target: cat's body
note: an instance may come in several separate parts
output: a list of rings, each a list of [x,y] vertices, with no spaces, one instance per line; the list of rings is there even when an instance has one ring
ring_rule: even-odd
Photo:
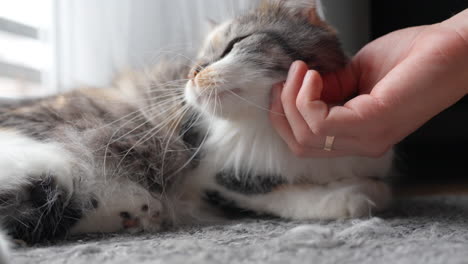
[[[391,168],[392,152],[376,159],[353,157],[334,159],[302,159],[294,156],[270,124],[268,109],[272,85],[285,79],[289,65],[295,60],[303,60],[312,68],[326,73],[344,67],[346,60],[335,35],[315,11],[315,0],[268,0],[256,11],[220,25],[211,33],[187,84],[182,80],[190,71],[182,65],[161,64],[148,81],[141,81],[141,75],[128,79],[118,88],[106,90],[83,90],[3,109],[0,118],[0,220],[11,235],[30,243],[71,233],[92,232],[112,232],[122,230],[158,230],[162,224],[186,217],[192,220],[210,218],[211,210],[195,210],[214,205],[225,209],[233,207],[293,219],[328,219],[367,216],[374,209],[384,208],[390,198],[389,188],[382,180]]]

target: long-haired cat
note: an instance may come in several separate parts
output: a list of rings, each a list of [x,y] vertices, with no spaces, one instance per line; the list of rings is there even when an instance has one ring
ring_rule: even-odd
[[[122,230],[158,230],[161,226],[192,215],[204,217],[193,211],[206,205],[242,209],[294,219],[336,218],[365,216],[374,208],[383,208],[390,198],[390,191],[381,180],[391,168],[392,152],[379,159],[353,157],[334,159],[302,159],[294,156],[273,129],[269,120],[269,102],[271,86],[285,79],[292,61],[301,60],[323,73],[339,69],[345,65],[346,58],[334,33],[317,12],[315,0],[265,0],[257,10],[221,24],[209,36],[191,73],[188,68],[173,62],[163,63],[145,76],[137,74],[113,89],[84,89],[53,97],[6,107],[1,110],[0,123],[0,220],[11,236],[31,243],[72,233],[92,232],[112,232]]]

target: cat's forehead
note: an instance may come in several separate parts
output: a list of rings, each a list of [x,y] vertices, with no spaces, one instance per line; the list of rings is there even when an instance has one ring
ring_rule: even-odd
[[[208,36],[205,51],[204,53],[214,53],[221,49],[225,49],[226,45],[232,40],[239,37],[243,37],[264,31],[271,30],[275,31],[280,30],[283,26],[275,21],[261,21],[255,16],[250,14],[245,16],[236,18],[225,22],[216,27]]]
[[[221,48],[228,42],[232,39],[241,36],[250,34],[255,31],[256,27],[253,23],[240,23],[240,20],[234,19],[225,22],[214,29],[209,36],[208,39],[213,47],[217,48],[217,47]]]

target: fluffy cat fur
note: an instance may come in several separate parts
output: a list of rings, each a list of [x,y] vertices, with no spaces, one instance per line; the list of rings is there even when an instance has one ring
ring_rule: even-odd
[[[32,243],[83,232],[156,231],[165,226],[209,219],[215,207],[227,210],[240,209],[292,219],[330,219],[368,216],[373,210],[384,208],[390,199],[390,191],[382,180],[390,171],[393,153],[389,152],[380,158],[351,157],[332,159],[302,159],[294,156],[272,127],[269,120],[270,91],[273,84],[285,80],[290,64],[296,60],[303,60],[312,68],[324,73],[342,68],[347,61],[334,32],[317,12],[316,2],[312,0],[266,0],[256,10],[219,25],[208,37],[192,70],[183,64],[172,61],[163,62],[146,74],[130,73],[111,89],[83,89],[52,97],[3,107],[0,112],[0,221],[11,236]]]

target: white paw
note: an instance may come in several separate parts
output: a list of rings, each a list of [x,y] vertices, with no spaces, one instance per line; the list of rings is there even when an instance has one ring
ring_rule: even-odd
[[[96,197],[97,203],[96,208],[84,214],[85,215],[72,230],[72,234],[87,233],[106,233],[119,232],[123,231],[132,233],[144,231],[153,232],[160,230],[162,222],[162,205],[160,201],[152,196],[151,193],[135,183],[128,181],[123,182],[108,182],[101,187],[102,193]]]
[[[324,197],[321,205],[325,218],[330,218],[334,219],[371,217],[373,213],[386,207],[390,200],[391,196],[389,188],[383,183],[379,182],[342,188],[334,191]]]
[[[338,219],[351,218],[358,218],[371,215],[374,204],[366,195],[360,193],[356,193],[351,191],[344,191],[340,193],[333,193],[326,196],[322,202],[319,210],[322,211],[322,218]]]
[[[123,229],[128,232],[133,233],[144,231],[149,232],[155,232],[160,230],[162,222],[162,211],[161,204],[157,201],[151,201],[151,203],[146,203],[141,205],[140,207],[130,208],[130,210],[120,212],[120,215]]]
[[[368,197],[366,195],[357,193],[358,194],[353,194],[348,196],[348,200],[349,199],[346,203],[346,211],[344,217],[349,218],[353,218],[370,217],[372,214],[375,207],[375,203]]]

